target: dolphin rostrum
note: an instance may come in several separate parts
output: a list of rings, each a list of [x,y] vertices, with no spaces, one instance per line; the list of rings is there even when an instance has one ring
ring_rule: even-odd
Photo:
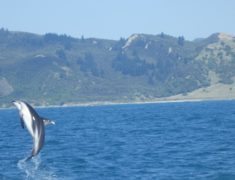
[[[27,128],[27,129],[32,137],[33,139],[33,147],[31,155],[25,160],[27,160],[32,158],[32,157],[37,155],[42,148],[44,143],[45,135],[45,130],[44,126],[50,124],[55,124],[55,122],[45,118],[39,116],[37,112],[27,103],[23,101],[13,101],[12,103],[16,106],[19,111],[20,120],[22,128]]]

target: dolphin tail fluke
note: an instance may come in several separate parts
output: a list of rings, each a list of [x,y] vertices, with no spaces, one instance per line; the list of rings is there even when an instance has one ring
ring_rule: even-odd
[[[32,158],[38,154],[39,153],[36,153],[34,148],[33,148],[30,156],[25,159],[25,161],[31,160]]]
[[[32,159],[33,155],[31,155],[24,160],[27,161],[28,161]]]

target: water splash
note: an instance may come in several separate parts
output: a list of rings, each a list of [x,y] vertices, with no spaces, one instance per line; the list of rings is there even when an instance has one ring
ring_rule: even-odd
[[[40,155],[39,155],[35,157],[34,156],[31,160],[27,160],[27,158],[25,158],[21,160],[18,161],[17,166],[19,169],[19,170],[23,172],[23,179],[28,180],[55,180],[57,179],[55,173],[50,169],[52,168],[44,167],[43,166]]]

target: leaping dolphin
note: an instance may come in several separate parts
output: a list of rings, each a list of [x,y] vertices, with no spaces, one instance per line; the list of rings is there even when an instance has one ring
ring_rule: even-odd
[[[20,120],[22,128],[24,128],[26,127],[33,139],[33,148],[31,154],[26,160],[28,160],[37,155],[42,148],[44,143],[45,135],[45,130],[44,126],[50,124],[55,124],[55,122],[50,120],[46,118],[40,117],[36,111],[27,103],[23,101],[12,101],[12,103],[16,106],[19,111]]]

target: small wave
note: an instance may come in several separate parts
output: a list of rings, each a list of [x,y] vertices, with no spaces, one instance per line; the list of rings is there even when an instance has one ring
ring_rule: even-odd
[[[42,162],[40,156],[36,156],[38,157],[34,157],[30,160],[27,160],[27,158],[25,158],[21,160],[18,161],[17,166],[19,169],[19,170],[23,172],[23,175],[24,179],[29,180],[49,180],[56,180],[57,178],[55,174],[51,169],[52,168],[44,167],[43,168]]]

